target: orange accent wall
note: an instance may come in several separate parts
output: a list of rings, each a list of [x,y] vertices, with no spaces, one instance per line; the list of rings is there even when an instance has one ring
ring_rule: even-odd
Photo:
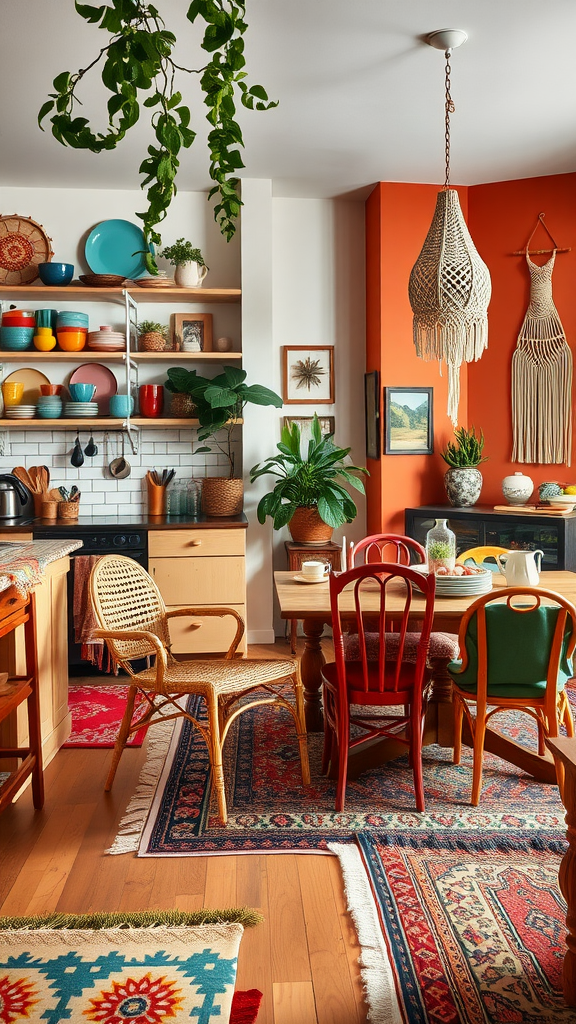
[[[379,369],[381,390],[389,386],[433,387],[434,455],[382,455],[381,460],[366,460],[371,475],[367,482],[367,533],[386,531],[404,532],[404,508],[446,501],[443,478],[446,467],[439,453],[453,433],[447,413],[447,378],[445,366],[441,377],[437,363],[427,363],[416,356],[412,335],[412,313],[408,297],[408,279],[430,226],[440,186],[427,184],[379,183],[368,198],[366,205],[367,275],[367,372]],[[461,375],[460,420],[467,423],[467,382],[464,370]],[[382,390],[381,451],[384,452],[384,428],[386,412]],[[464,217],[467,212],[467,189],[459,189]]]
[[[531,475],[536,487],[546,479],[576,484],[576,428],[574,424],[572,466],[511,464],[510,459],[512,441],[511,418],[511,358],[529,300],[529,277],[524,258],[510,254],[525,245],[540,212],[546,213],[546,223],[559,246],[572,246],[572,252],[557,255],[553,278],[553,298],[573,353],[576,342],[576,173],[459,188],[462,209],[478,251],[489,267],[492,279],[492,298],[489,309],[489,346],[479,361],[462,367],[459,424],[483,430],[488,461],[481,466],[484,482],[480,501],[485,506],[503,502],[501,483],[504,476],[519,470]],[[431,184],[377,183],[366,204],[367,272],[367,371],[380,370],[381,386],[433,386],[434,390],[434,454],[429,456],[382,456],[380,460],[367,460],[368,532],[404,531],[404,507],[447,502],[443,481],[446,466],[439,454],[454,432],[446,413],[447,377],[440,374],[436,363],[425,363],[416,356],[412,338],[412,314],[408,299],[408,279],[429,228],[439,187]],[[538,227],[531,248],[549,248],[551,244],[543,228]],[[382,434],[386,411],[382,403]],[[534,258],[545,262],[546,256]]]
[[[490,458],[481,467],[484,480],[481,498],[482,504],[497,504],[503,501],[501,483],[504,476],[519,470],[529,475],[536,485],[532,500],[537,500],[537,486],[547,479],[576,484],[576,437],[573,437],[572,466],[548,464],[542,465],[511,463],[512,437],[511,414],[511,359],[529,300],[529,274],[524,257],[510,254],[524,247],[541,211],[545,213],[545,222],[559,247],[573,247],[571,252],[557,255],[552,278],[553,298],[573,354],[576,340],[576,173],[565,174],[472,186],[468,191],[468,224],[476,246],[489,268],[492,279],[492,297],[488,312],[489,322],[489,343],[482,359],[468,367],[468,422],[483,430],[486,439],[485,452]],[[530,245],[532,249],[551,248],[552,244],[544,229],[539,226]],[[549,256],[533,256],[534,262],[544,263]]]

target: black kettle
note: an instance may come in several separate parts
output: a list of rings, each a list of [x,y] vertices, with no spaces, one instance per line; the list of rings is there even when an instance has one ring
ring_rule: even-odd
[[[33,500],[32,496],[25,486],[12,474],[0,474],[0,519],[17,518],[33,514]]]

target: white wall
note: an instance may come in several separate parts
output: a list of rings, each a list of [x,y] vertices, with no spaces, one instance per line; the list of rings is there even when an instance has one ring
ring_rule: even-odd
[[[364,258],[364,204],[358,201],[273,198],[270,181],[244,180],[243,187],[244,212],[241,237],[228,244],[219,233],[204,193],[179,192],[161,229],[164,245],[184,236],[200,247],[210,268],[205,287],[243,287],[242,324],[238,306],[200,306],[197,310],[214,313],[214,336],[231,335],[238,351],[242,345],[249,383],[261,383],[282,394],[281,363],[282,345],[335,345],[336,404],[319,406],[317,412],[335,416],[335,440],[343,446],[351,445],[353,462],[365,464],[363,378],[365,365]],[[164,431],[151,427],[142,431],[139,455],[130,457],[134,473],[122,482],[106,475],[102,430],[94,432],[100,454],[77,471],[68,464],[74,435],[63,431],[10,431],[12,449],[0,462],[1,472],[18,465],[48,464],[57,483],[77,482],[93,514],[138,513],[145,508],[143,481],[147,467],[175,466],[183,477],[222,473],[217,455],[194,458],[191,453],[195,431]],[[255,512],[258,497],[267,489],[265,477],[259,488],[249,486],[247,475],[251,466],[275,452],[284,414],[311,416],[314,410],[310,405],[290,405],[281,410],[248,406],[243,434],[246,494],[245,509],[250,523],[248,534],[248,639],[252,642],[270,642],[273,637],[272,568],[286,568],[284,542],[289,536],[287,529],[277,533],[257,523]],[[137,223],[135,212],[143,207],[141,191],[119,191],[0,188],[0,208],[6,213],[16,212],[40,222],[53,240],[55,259],[75,263],[77,275],[88,270],[83,254],[85,237],[97,222],[117,216]],[[90,314],[92,326],[123,323],[121,309],[111,304],[81,304]],[[353,492],[360,513],[353,524],[335,534],[335,540],[360,538],[365,532],[364,500]],[[187,308],[155,304],[144,307],[140,317],[168,322],[169,312]],[[165,380],[160,364],[141,370],[140,382]],[[58,365],[58,380],[65,380],[75,363]],[[2,367],[2,377],[19,365],[11,362]],[[57,308],[74,305],[59,303],[56,289],[51,304]],[[285,625],[276,619],[276,632],[282,632]]]

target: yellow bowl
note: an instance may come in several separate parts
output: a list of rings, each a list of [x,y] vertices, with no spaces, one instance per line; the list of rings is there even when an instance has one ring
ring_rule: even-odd
[[[24,382],[15,382],[2,383],[2,393],[5,406],[11,406],[20,404],[24,393]]]
[[[33,340],[35,348],[40,351],[51,351],[56,345],[56,339],[50,330],[50,332],[46,334],[35,334]]]
[[[67,351],[80,351],[85,347],[87,334],[81,331],[70,331],[68,332],[57,332],[58,343],[61,349]]]

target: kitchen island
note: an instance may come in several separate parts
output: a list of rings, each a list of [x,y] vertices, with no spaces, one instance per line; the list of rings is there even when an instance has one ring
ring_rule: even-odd
[[[69,554],[82,546],[80,540],[27,541],[22,538],[13,543],[0,540],[0,594],[13,595],[15,607],[34,594],[34,638],[36,650],[36,682],[39,705],[39,718],[43,763],[48,764],[68,737],[71,724],[68,706],[68,683],[66,578],[70,565]],[[10,676],[27,675],[24,628],[24,623],[0,637],[0,671],[8,672]],[[0,724],[0,747],[12,749],[26,747],[28,743],[28,719],[25,706],[22,702]],[[14,758],[2,761],[0,767],[12,771],[15,766]]]

